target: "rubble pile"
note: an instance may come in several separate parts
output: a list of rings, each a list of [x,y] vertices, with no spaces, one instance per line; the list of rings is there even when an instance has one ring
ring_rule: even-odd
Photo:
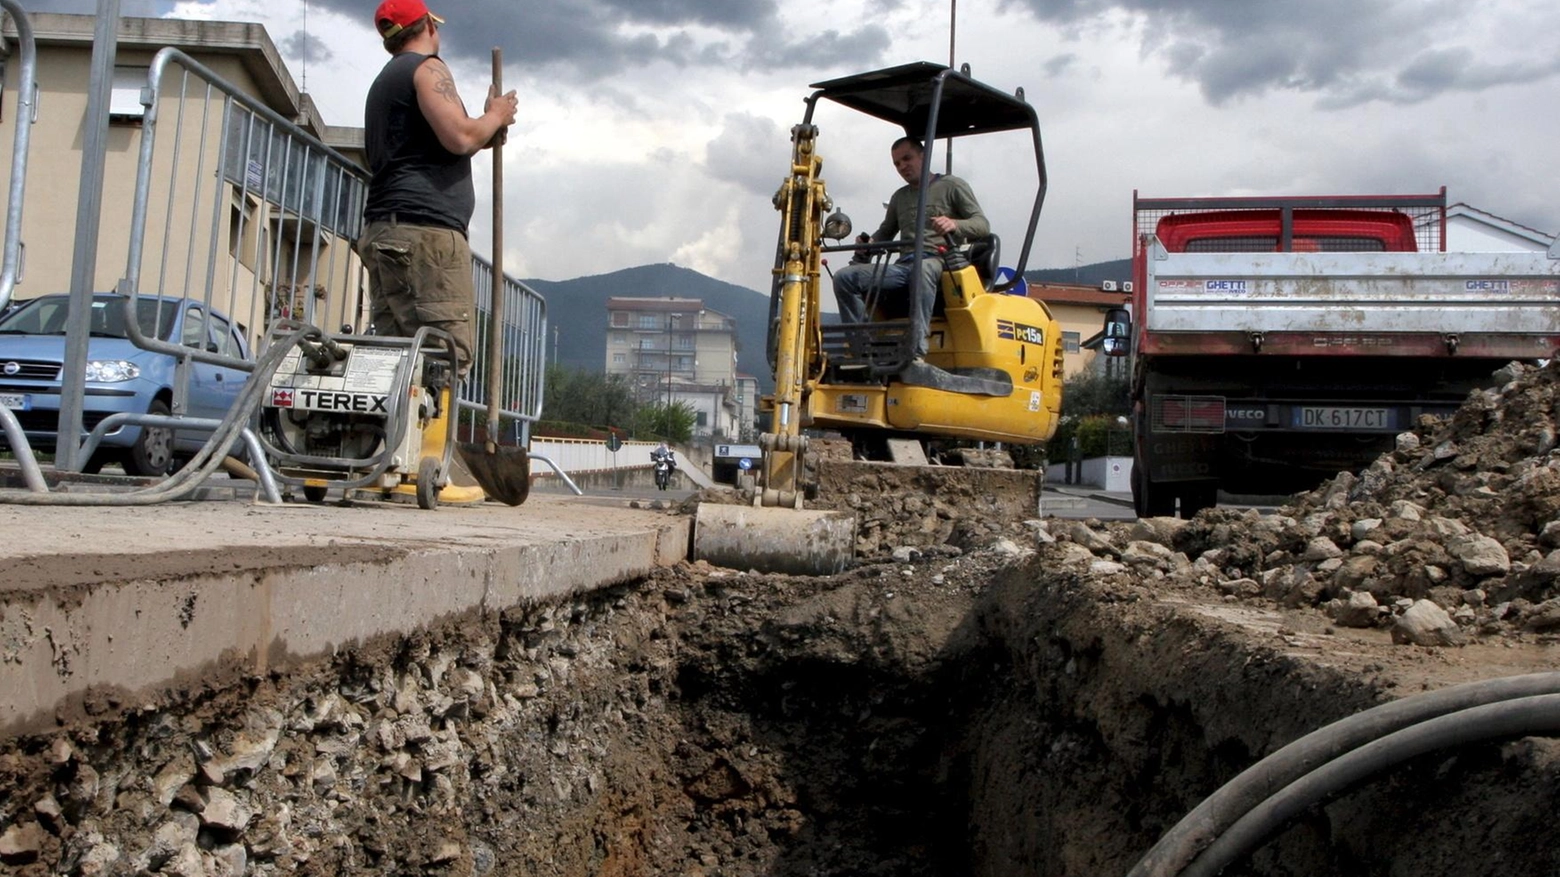
[[[1092,528],[1080,522],[1053,522],[1036,526],[1041,542],[1063,542],[1062,557],[1086,563],[1095,575],[1136,577],[1160,587],[1215,590],[1227,601],[1270,601],[1284,608],[1322,610],[1338,627],[1390,629],[1394,642],[1446,647],[1489,637],[1548,640],[1560,630],[1560,455],[1557,449],[1559,366],[1525,367],[1514,362],[1496,373],[1497,387],[1476,391],[1449,421],[1425,418],[1358,476],[1342,473],[1269,516],[1223,508],[1207,510],[1190,521],[1162,518]]]

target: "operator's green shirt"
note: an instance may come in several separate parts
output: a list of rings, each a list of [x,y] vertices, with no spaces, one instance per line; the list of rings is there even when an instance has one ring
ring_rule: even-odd
[[[962,243],[990,234],[990,225],[967,182],[958,177],[949,175],[936,175],[928,187],[926,217],[928,221],[937,216],[954,218]],[[918,198],[918,186],[906,184],[891,195],[883,223],[872,236],[873,242],[891,241],[897,235],[902,235],[905,240],[913,240]],[[934,248],[948,245],[944,236],[933,231],[929,224],[925,240],[928,247]]]

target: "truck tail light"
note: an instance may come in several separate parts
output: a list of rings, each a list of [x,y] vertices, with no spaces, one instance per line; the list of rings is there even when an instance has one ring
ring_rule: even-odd
[[[1221,433],[1225,432],[1225,398],[1216,396],[1154,396],[1151,402],[1151,429],[1156,432]]]

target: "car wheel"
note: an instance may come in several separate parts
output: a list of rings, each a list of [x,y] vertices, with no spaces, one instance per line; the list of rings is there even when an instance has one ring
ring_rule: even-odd
[[[125,452],[122,463],[127,474],[138,476],[160,476],[168,473],[173,461],[174,431],[166,427],[143,426],[134,445]],[[148,408],[148,414],[166,416],[171,414],[167,404],[160,400],[154,400]]]

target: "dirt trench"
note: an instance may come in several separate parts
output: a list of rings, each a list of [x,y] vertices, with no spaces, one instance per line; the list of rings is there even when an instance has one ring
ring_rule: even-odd
[[[465,618],[415,636],[374,644],[284,678],[252,678],[239,690],[181,692],[144,709],[9,744],[0,759],[6,864],[12,874],[60,874],[1039,875],[1122,875],[1166,827],[1254,758],[1319,725],[1390,697],[1413,676],[1379,661],[1391,643],[1360,643],[1329,665],[1260,632],[1261,618],[1234,621],[1186,609],[1139,585],[1101,583],[1055,546],[1033,553],[1010,542],[982,549],[935,548],[905,564],[886,560],[831,579],[779,578],[689,565],[615,591],[490,618]],[[1547,843],[1557,795],[1554,746],[1531,739],[1424,760],[1318,812],[1257,855],[1246,874],[1553,873],[1560,860]]]
[[[851,500],[884,492],[894,504],[874,520],[861,567],[831,578],[782,577],[686,564],[619,588],[493,615],[452,618],[434,629],[364,644],[325,661],[218,689],[172,690],[45,734],[0,743],[0,866],[15,874],[821,875],[1122,875],[1179,818],[1243,768],[1311,730],[1379,703],[1453,683],[1557,668],[1560,566],[1556,372],[1513,372],[1499,391],[1476,395],[1450,423],[1425,423],[1361,476],[1342,476],[1273,516],[1213,509],[1190,523],[1157,519],[1124,524],[1029,519],[974,501],[980,490],[933,493],[886,475]],[[1257,875],[1504,875],[1560,872],[1552,822],[1560,800],[1560,745],[1526,737],[1426,755],[1308,812],[1230,873]]]

